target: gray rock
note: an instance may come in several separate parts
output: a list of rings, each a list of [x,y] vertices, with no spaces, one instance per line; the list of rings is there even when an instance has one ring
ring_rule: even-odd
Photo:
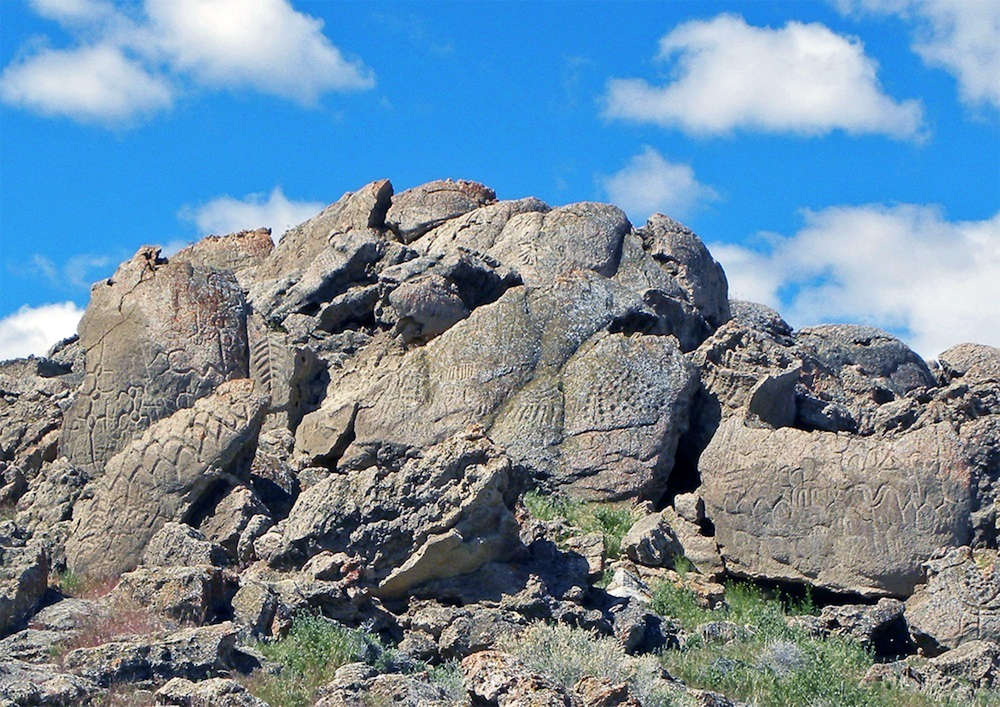
[[[96,647],[74,649],[63,657],[64,669],[106,688],[113,683],[140,683],[150,681],[165,681],[175,677],[181,677],[196,681],[219,676],[233,668],[233,655],[237,632],[232,623],[227,622],[217,625],[183,629],[164,635],[145,636],[113,641]]]
[[[221,546],[233,559],[237,558],[240,537],[252,518],[259,515],[268,516],[268,509],[248,485],[237,485],[231,489],[213,506],[199,526],[202,533],[213,542]]]
[[[66,633],[59,631],[36,628],[28,628],[12,634],[0,641],[0,661],[15,660],[38,664],[50,662],[53,656],[54,648],[66,638]]]
[[[37,607],[48,586],[49,558],[44,542],[28,538],[12,521],[1,521],[0,526],[0,638],[7,635],[25,623]]]
[[[959,380],[969,385],[996,384],[1000,381],[1000,349],[991,346],[969,343],[963,343],[950,348],[939,355],[938,361],[946,382],[952,382]]]
[[[497,241],[509,221],[516,215],[531,212],[546,212],[550,207],[534,197],[510,201],[502,201],[485,205],[443,222],[411,245],[424,255],[443,254],[461,252],[487,253]]]
[[[728,321],[731,315],[728,298],[728,286],[725,274],[720,264],[713,259],[702,241],[687,227],[662,214],[657,213],[651,216],[644,227],[638,230],[644,248],[660,266],[676,279],[685,297],[705,319],[713,329]]]
[[[204,707],[208,705],[224,705],[228,707],[267,707],[267,703],[255,697],[241,683],[229,678],[213,678],[197,682],[178,677],[170,680],[155,693],[155,705],[176,705],[182,707]]]
[[[579,707],[580,702],[571,692],[547,677],[531,672],[517,657],[498,651],[490,650],[473,654],[462,660],[461,665],[464,684],[472,699],[504,707],[516,707],[522,705],[531,705],[541,707]]]
[[[426,673],[414,674],[389,673],[380,674],[364,664],[354,663],[343,666],[337,670],[331,683],[321,688],[314,707],[351,707],[368,702],[382,701],[403,707],[450,707],[456,703],[444,688],[431,682]]]
[[[908,596],[923,577],[922,564],[940,547],[966,544],[971,534],[971,472],[959,439],[949,424],[942,423],[890,438],[855,437],[785,428],[774,430],[749,428],[736,416],[721,425],[699,462],[706,514],[715,526],[715,539],[729,571],[748,577],[804,582],[831,590],[869,595]]]
[[[259,228],[254,230],[246,230],[226,235],[210,235],[193,244],[182,249],[173,255],[169,260],[187,262],[193,265],[233,272],[243,285],[272,252],[274,245],[269,228]]]
[[[75,573],[99,576],[113,576],[136,566],[149,540],[166,522],[182,520],[211,490],[224,474],[238,475],[241,459],[248,465],[247,451],[252,450],[266,401],[256,393],[250,380],[234,380],[220,386],[214,394],[156,424],[112,459],[103,476],[94,482],[93,497],[85,503],[78,503],[74,528],[66,544],[69,566]]]
[[[385,218],[385,223],[403,243],[410,243],[440,224],[487,204],[494,202],[496,198],[494,191],[481,184],[462,180],[439,180],[417,186],[394,196]]]
[[[65,457],[61,457],[44,468],[44,473],[40,473],[32,479],[26,492],[18,502],[16,520],[19,526],[32,533],[50,529],[56,524],[71,519],[73,508],[91,477],[83,470],[74,466]]]
[[[61,453],[90,473],[98,471],[111,457],[153,423],[189,406],[212,392],[222,381],[248,376],[248,355],[246,337],[246,302],[233,274],[180,261],[172,263],[159,257],[159,248],[145,247],[118,268],[113,277],[92,287],[90,302],[79,327],[81,345],[86,353],[86,377],[65,417],[60,446]]]
[[[66,597],[41,609],[33,615],[31,622],[32,626],[42,630],[53,631],[74,631],[100,613],[98,603],[93,600]]]
[[[928,653],[939,652],[944,649],[958,647],[968,642],[981,639],[995,641],[1000,639],[1000,574],[997,567],[997,550],[972,550],[966,546],[952,549],[926,563],[928,581],[906,601],[905,614],[914,641]]]
[[[229,599],[235,591],[235,581],[227,576],[218,568],[203,565],[191,567],[141,567],[123,574],[110,596],[112,601],[121,600],[139,606],[147,607],[152,611],[188,624],[201,625],[225,615],[229,609]]]
[[[80,704],[99,693],[99,686],[90,680],[74,675],[59,672],[59,668],[51,664],[36,665],[12,659],[0,660],[0,700],[4,705],[29,706],[70,706]]]
[[[347,551],[360,556],[374,574],[380,595],[394,595],[435,577],[446,577],[472,571],[487,562],[505,557],[516,547],[517,529],[511,511],[511,462],[483,437],[473,434],[459,435],[392,469],[370,459],[349,472],[335,474],[302,493],[283,525],[281,544],[268,560],[275,566],[299,565],[322,550]]]
[[[675,557],[682,554],[682,548],[668,522],[659,512],[642,517],[631,527],[622,540],[621,549],[624,554],[639,564],[655,567],[672,567]]]
[[[994,690],[1000,686],[1000,647],[994,642],[975,640],[930,659],[919,656],[911,656],[896,662],[874,664],[864,677],[865,682],[885,681],[950,702],[958,700],[973,703],[979,690]]]
[[[823,608],[819,618],[824,633],[847,637],[883,656],[896,656],[905,654],[910,648],[906,623],[903,615],[904,605],[898,599],[881,598],[876,605],[830,605]]]
[[[63,418],[63,410],[71,398],[71,392],[78,384],[77,376],[71,374],[70,369],[46,358],[30,357],[0,363],[0,470],[16,471],[21,480],[14,486],[1,491],[4,505],[14,504],[25,490],[24,482],[32,479],[43,464],[56,458],[60,428]],[[4,473],[0,479],[0,487],[14,479],[1,480],[8,475]]]
[[[150,539],[143,553],[141,563],[147,567],[181,567],[195,565],[222,566],[227,562],[225,550],[219,545],[208,540],[200,531],[185,524],[171,521],[164,524]]]

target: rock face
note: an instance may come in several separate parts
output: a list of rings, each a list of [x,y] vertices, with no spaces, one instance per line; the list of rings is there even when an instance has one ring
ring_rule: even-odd
[[[927,584],[906,601],[905,615],[915,641],[929,651],[956,648],[965,643],[980,639],[992,640],[1000,635],[1000,572],[997,567],[997,552],[989,550],[974,551],[967,547],[951,549],[944,556],[928,561],[927,566],[929,577]]]
[[[228,379],[247,377],[246,304],[233,274],[180,261],[168,262],[159,257],[159,249],[144,247],[131,259],[121,265],[110,280],[96,284],[91,290],[91,301],[79,326],[80,343],[86,354],[86,376],[64,421],[60,451],[87,471],[97,471],[132,438],[157,421],[191,405]]]
[[[949,426],[942,424],[924,428],[887,440],[845,436],[824,432],[806,432],[790,428],[773,430],[749,428],[736,416],[723,423],[702,455],[700,464],[706,513],[715,525],[716,539],[728,570],[743,576],[805,582],[833,590],[868,595],[909,595],[923,577],[922,563],[940,547],[966,544],[971,534],[972,474],[958,437]]]
[[[156,424],[109,461],[105,474],[95,481],[91,498],[77,506],[78,519],[67,542],[67,555],[70,568],[77,572],[101,576],[113,576],[135,567],[150,538],[167,522],[187,520],[200,501],[224,475],[238,475],[241,461],[252,451],[266,401],[255,392],[252,381],[244,379],[225,383],[212,395]]]
[[[43,543],[26,539],[24,534],[11,521],[0,522],[0,638],[5,636],[25,622],[34,612],[47,588],[49,558]]]
[[[517,544],[517,528],[509,508],[513,501],[511,464],[483,436],[474,434],[460,435],[428,450],[423,456],[402,462],[398,468],[380,465],[375,459],[359,459],[349,474],[334,474],[304,492],[283,524],[280,543],[268,559],[275,566],[299,565],[322,550],[356,553],[373,573],[380,595],[398,595],[412,586],[435,577],[447,577],[472,571],[490,561],[507,557]]]
[[[167,258],[146,246],[95,287],[78,333],[44,356],[0,363],[0,703],[107,702],[109,686],[130,683],[159,704],[262,704],[235,681],[239,672],[279,669],[242,642],[281,640],[305,612],[374,634],[312,699],[330,707],[373,698],[403,704],[644,705],[643,680],[551,679],[496,649],[545,620],[609,637],[633,660],[696,638],[706,647],[741,637],[746,627],[725,621],[706,622],[689,634],[668,617],[655,615],[663,582],[691,592],[697,605],[711,609],[725,601],[724,579],[741,578],[816,590],[822,613],[788,620],[800,629],[859,642],[887,661],[869,676],[973,699],[973,690],[1000,686],[1000,589],[995,571],[1000,524],[1000,349],[969,343],[954,346],[929,365],[895,336],[870,327],[841,324],[795,329],[768,306],[729,300],[725,273],[693,231],[661,213],[635,228],[616,206],[587,202],[551,207],[535,198],[504,200],[477,182],[440,180],[397,192],[381,179],[344,196],[275,240],[266,228],[206,238]],[[465,686],[440,684],[416,662],[460,664]],[[722,696],[688,690],[657,668],[655,680],[706,704],[729,704]]]

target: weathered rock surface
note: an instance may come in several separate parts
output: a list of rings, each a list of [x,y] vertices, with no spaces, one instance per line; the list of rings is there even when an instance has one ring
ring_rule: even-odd
[[[230,622],[211,626],[182,629],[164,636],[139,637],[114,641],[90,648],[78,648],[66,654],[62,660],[65,671],[78,675],[105,687],[113,683],[133,683],[147,681],[165,681],[175,677],[199,680],[218,676],[233,668],[233,652],[237,632]]]
[[[531,672],[515,657],[505,653],[490,650],[473,654],[462,660],[461,667],[465,687],[474,699],[501,707],[514,707],[524,705],[543,707],[580,707],[580,702],[573,694],[547,677]]]
[[[183,521],[223,475],[238,476],[240,460],[252,452],[266,400],[255,392],[251,381],[244,379],[222,384],[214,394],[156,424],[112,459],[103,475],[95,481],[91,499],[76,506],[77,522],[66,544],[69,567],[79,573],[109,576],[134,568],[153,534],[169,521]]]
[[[729,571],[742,576],[805,582],[837,591],[862,594],[908,596],[923,577],[922,563],[940,547],[964,545],[971,537],[972,473],[961,443],[951,427],[942,423],[883,440],[785,428],[774,430],[749,428],[736,416],[723,423],[699,461],[706,514],[715,526],[715,539]]]
[[[177,677],[170,680],[155,693],[155,705],[176,705],[180,707],[201,707],[209,705],[224,705],[228,707],[267,707],[267,703],[255,697],[240,682],[227,678],[213,678],[196,682],[181,677]]]
[[[47,588],[49,558],[45,545],[39,541],[27,539],[12,521],[2,521],[0,525],[0,637],[5,636],[25,622],[34,612]]]
[[[967,547],[953,548],[942,556],[927,562],[928,581],[906,601],[905,615],[914,640],[929,652],[958,647],[967,642],[980,639],[995,640],[1000,636],[1000,574],[997,567],[997,552],[993,550],[972,550]]]
[[[395,595],[430,579],[469,572],[490,561],[506,557],[516,547],[517,529],[511,511],[513,487],[511,464],[490,442],[476,432],[456,436],[410,460],[399,460],[395,468],[372,458],[359,459],[347,472],[334,474],[302,493],[282,528],[281,544],[269,559],[274,566],[300,564],[322,550],[347,551],[360,556],[372,572],[380,594]]]
[[[0,660],[0,700],[3,704],[20,706],[37,705],[69,706],[81,704],[99,692],[99,685],[85,678],[60,672],[57,666],[50,664],[35,665],[16,660]]]
[[[494,191],[478,183],[467,181],[439,180],[420,185],[394,196],[385,218],[386,224],[405,244],[415,240],[433,228],[448,220],[462,215],[476,208],[493,202],[496,198]]]
[[[248,376],[246,329],[247,308],[241,289],[231,273],[181,261],[169,262],[159,256],[159,248],[145,247],[118,268],[113,277],[92,287],[90,303],[79,326],[80,344],[86,353],[86,376],[64,420],[60,449],[73,463],[95,473],[132,439],[156,422],[212,393],[222,381]]]
[[[1000,646],[990,641],[975,640],[930,659],[919,656],[911,656],[903,660],[873,665],[864,678],[866,682],[890,681],[909,689],[926,693],[930,696],[950,700],[960,700],[972,703],[977,695],[976,690],[994,690],[1000,687]]]

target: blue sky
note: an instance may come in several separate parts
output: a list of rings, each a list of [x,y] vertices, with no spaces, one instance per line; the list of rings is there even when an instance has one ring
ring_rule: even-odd
[[[856,321],[890,328],[928,358],[960,340],[1000,345],[1000,5],[992,0],[850,0],[775,2],[334,3],[300,0],[4,0],[0,13],[0,358],[41,350],[73,329],[90,287],[145,242],[175,248],[204,234],[260,225],[281,229],[374,178],[389,177],[397,190],[447,176],[483,181],[505,199],[534,195],[554,205],[589,199],[621,204],[638,226],[653,211],[664,211],[693,227],[727,268],[732,295],[776,305],[796,327],[828,321]]]

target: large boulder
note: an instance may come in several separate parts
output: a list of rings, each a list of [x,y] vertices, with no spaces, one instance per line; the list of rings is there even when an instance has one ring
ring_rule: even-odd
[[[359,556],[370,572],[380,594],[387,596],[398,595],[427,580],[470,572],[488,562],[508,556],[517,547],[517,527],[510,509],[516,489],[510,460],[479,433],[460,434],[416,456],[387,463],[374,458],[357,459],[355,466],[331,475],[302,493],[281,527],[281,541],[268,559],[274,566],[301,566],[307,559],[323,551],[346,552]]]
[[[152,424],[210,394],[223,381],[248,376],[246,326],[247,306],[233,273],[161,258],[159,248],[143,247],[129,260],[121,264],[111,279],[95,284],[91,291],[91,300],[79,326],[80,343],[86,354],[86,376],[65,417],[59,449],[75,464],[92,473],[98,471],[117,452]]]
[[[254,389],[252,381],[243,378],[221,385],[214,394],[154,425],[109,461],[105,473],[92,483],[91,498],[78,504],[74,513],[75,525],[66,545],[69,568],[78,573],[99,576],[115,576],[136,566],[150,538],[168,521],[185,521],[217,484],[245,472],[252,454],[266,402]]]
[[[973,486],[972,471],[959,438],[949,424],[939,423],[887,439],[788,429],[751,428],[737,415],[724,421],[700,459],[701,493],[728,571],[753,578],[805,582],[832,590],[872,596],[883,595],[908,596],[923,577],[922,565],[939,547],[964,545],[970,539]]]

